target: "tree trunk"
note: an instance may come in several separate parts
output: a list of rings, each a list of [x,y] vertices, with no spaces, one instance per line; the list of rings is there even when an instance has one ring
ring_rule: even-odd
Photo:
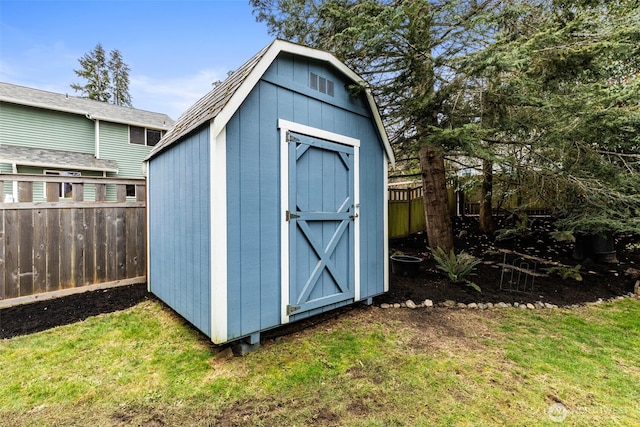
[[[493,179],[493,175],[492,171],[493,165],[491,161],[484,159],[482,167],[483,171],[483,177],[481,189],[481,196],[479,210],[479,227],[481,231],[487,234],[493,234],[495,231],[495,225],[492,213],[492,201]]]
[[[446,179],[444,163],[444,157],[433,147],[429,145],[425,145],[420,149],[419,156],[423,187],[424,208],[426,221],[426,230],[430,249],[435,249],[439,247],[447,253],[453,249],[453,240],[451,222],[448,206],[448,194],[446,188]]]

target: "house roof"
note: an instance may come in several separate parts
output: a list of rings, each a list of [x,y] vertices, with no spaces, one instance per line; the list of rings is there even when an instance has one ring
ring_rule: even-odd
[[[167,114],[151,112],[130,107],[125,107],[79,97],[62,94],[0,82],[0,101],[21,105],[88,116],[87,118],[163,130],[173,126],[174,121]]]
[[[182,115],[149,154],[147,160],[160,153],[197,128],[211,120],[214,120],[214,134],[217,135],[225,126],[260,79],[280,53],[284,52],[306,57],[329,63],[354,82],[363,82],[364,80],[330,53],[285,41],[277,39],[265,47],[187,110]],[[375,102],[371,92],[367,89],[365,93],[372,112],[388,158],[393,163],[395,158]]]
[[[0,144],[0,163],[6,163],[17,164],[25,166],[46,167],[61,169],[80,170],[88,170],[118,173],[118,167],[117,162],[112,160],[98,159],[92,154],[65,151]]]

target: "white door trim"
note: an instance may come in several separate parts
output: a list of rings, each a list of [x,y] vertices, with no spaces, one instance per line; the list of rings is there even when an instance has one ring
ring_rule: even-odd
[[[343,135],[285,120],[279,118],[278,125],[280,132],[280,174],[281,226],[281,324],[289,323],[290,317],[286,310],[290,300],[289,290],[290,284],[289,267],[289,228],[285,214],[289,207],[289,154],[287,136],[288,132],[292,132],[354,147],[354,203],[356,216],[354,223],[354,301],[360,300],[360,231],[359,208],[360,203],[359,172],[359,154],[360,140]]]

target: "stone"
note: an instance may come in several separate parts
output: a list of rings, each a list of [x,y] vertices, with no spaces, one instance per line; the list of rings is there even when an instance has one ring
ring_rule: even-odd
[[[387,309],[391,307],[391,305],[387,303],[382,303],[380,307],[383,309]]]
[[[534,310],[536,308],[533,304],[529,303],[527,303],[526,306],[527,310],[528,309]]]
[[[478,303],[478,307],[480,310],[484,310],[488,309],[488,308],[487,304],[483,303]]]
[[[457,305],[455,305],[459,308],[467,308],[467,305],[463,303],[457,303]]]
[[[242,357],[248,354],[258,351],[260,347],[260,341],[254,344],[250,344],[246,342],[242,341],[232,345],[232,351],[234,356]]]
[[[393,306],[395,308],[401,308],[401,304],[397,303],[394,303]]]
[[[635,284],[634,291],[637,296],[640,296],[640,280],[637,280]]]
[[[518,309],[522,310],[526,310],[527,308],[528,307],[524,304],[520,304],[518,307]]]
[[[494,308],[494,304],[490,302],[486,304],[487,308],[487,309],[491,309]]]
[[[629,276],[633,279],[636,280],[640,279],[640,269],[637,269],[630,267],[625,270],[624,274]]]
[[[505,308],[510,307],[510,305],[503,302],[499,302],[497,305],[498,307]]]
[[[545,308],[545,304],[543,302],[539,301],[538,300],[535,304],[536,308]]]
[[[515,307],[519,307],[520,305],[520,303],[516,302],[514,302],[513,305]]]
[[[447,300],[442,304],[446,307],[454,307],[456,305],[455,301],[451,300]]]
[[[434,305],[433,301],[429,299],[426,299],[423,304],[424,304],[425,307],[433,307]]]
[[[478,304],[474,303],[471,303],[467,305],[467,308],[472,309],[478,309]]]
[[[411,309],[415,309],[417,307],[415,303],[411,300],[407,300],[405,303],[406,307]]]
[[[215,354],[214,358],[217,359],[223,360],[225,359],[229,359],[234,357],[233,351],[231,347],[227,347]]]

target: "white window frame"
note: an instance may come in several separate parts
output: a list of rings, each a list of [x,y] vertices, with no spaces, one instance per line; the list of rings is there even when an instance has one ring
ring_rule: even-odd
[[[132,145],[152,147],[156,145],[149,145],[148,141],[149,137],[149,132],[160,132],[160,140],[164,135],[165,131],[160,129],[149,128],[140,126],[129,125],[128,140],[129,144]],[[131,141],[131,134],[132,128],[144,129],[144,144],[138,144]]]
[[[45,175],[66,176],[70,176],[77,177],[81,176],[81,172],[77,171],[70,171],[48,170],[45,169],[43,173]],[[60,183],[59,188],[59,197],[62,199],[71,199],[72,195],[66,198],[64,189],[69,185],[69,195],[72,191],[72,187],[70,183]],[[46,185],[43,189],[45,200],[46,198]]]

